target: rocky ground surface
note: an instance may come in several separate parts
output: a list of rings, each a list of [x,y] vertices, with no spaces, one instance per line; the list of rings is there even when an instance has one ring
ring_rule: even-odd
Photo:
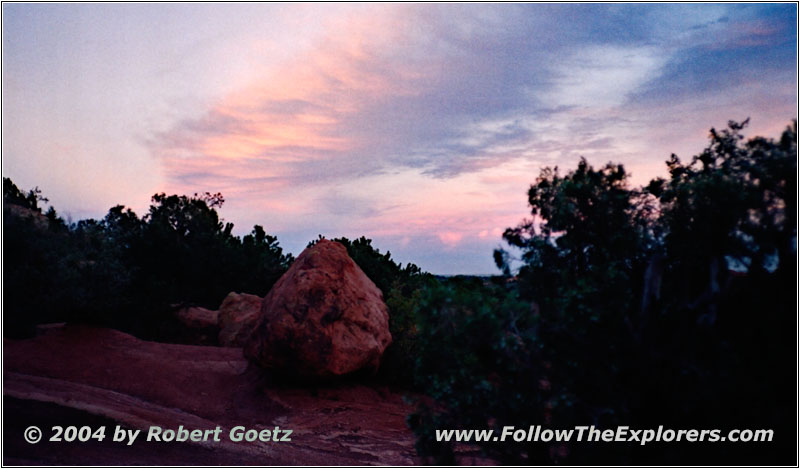
[[[4,340],[3,367],[4,416],[3,421],[3,465],[403,465],[419,463],[413,450],[414,438],[404,421],[410,409],[400,394],[384,386],[343,382],[325,385],[295,384],[269,377],[247,363],[240,348],[165,344],[145,341],[114,330],[69,325],[28,340]],[[152,425],[175,429],[180,425],[192,429],[223,428],[221,442],[175,443],[145,442],[142,434],[131,447],[111,441],[109,431],[117,425],[145,431]],[[47,442],[53,425],[107,426],[106,439],[101,442]],[[276,427],[293,430],[292,442],[229,442],[228,431],[238,425],[259,429]],[[32,424],[44,429],[45,439],[36,445],[25,443],[22,432]]]

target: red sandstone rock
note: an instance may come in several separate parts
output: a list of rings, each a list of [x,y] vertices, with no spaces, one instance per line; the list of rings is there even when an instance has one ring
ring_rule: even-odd
[[[180,309],[176,313],[176,315],[181,322],[188,327],[197,329],[208,328],[213,328],[217,327],[218,319],[218,312],[199,307],[189,307]]]
[[[260,313],[261,308],[262,298],[258,296],[244,293],[239,293],[231,292],[224,300],[219,309],[219,345],[228,346],[240,347],[244,345],[249,335],[254,328]]]
[[[49,222],[46,216],[40,212],[18,205],[11,203],[6,203],[4,200],[3,209],[4,217],[9,216],[27,219],[32,222],[35,227],[41,230],[45,230],[49,227]]]
[[[321,239],[317,244],[304,250],[290,268],[277,282],[262,303],[261,316],[245,347],[245,356],[262,367],[303,377],[328,377],[342,375],[362,369],[377,369],[382,354],[391,341],[388,325],[388,312],[380,291],[348,255],[345,247],[338,243]]]
[[[420,464],[414,453],[414,436],[404,421],[413,408],[403,400],[403,396],[377,384],[331,383],[310,388],[270,382],[243,358],[239,348],[172,344],[145,341],[111,329],[69,325],[42,336],[24,340],[3,339],[3,465],[52,466],[56,465],[239,466],[320,466],[409,465]],[[35,446],[24,441],[23,433],[29,425],[36,425],[48,433],[52,425],[107,426],[106,440],[68,443],[48,441],[49,433]],[[144,442],[144,437],[151,425],[176,430],[180,425],[193,429],[223,428],[221,442]],[[227,436],[231,428],[240,425],[250,428],[294,429],[290,442],[230,442]],[[130,446],[111,441],[115,425],[143,430],[136,443]]]

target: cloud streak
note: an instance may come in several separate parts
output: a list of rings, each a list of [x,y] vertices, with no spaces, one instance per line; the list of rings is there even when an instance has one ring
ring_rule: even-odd
[[[137,55],[125,69],[138,70],[140,99],[133,99],[130,84],[102,97],[120,109],[124,100],[153,104],[137,106],[149,125],[136,127],[136,135],[161,178],[159,190],[182,193],[222,191],[228,202],[222,214],[244,232],[254,223],[263,224],[295,252],[318,234],[374,237],[377,245],[435,272],[453,273],[469,264],[471,272],[492,273],[491,249],[499,243],[499,232],[526,216],[525,191],[543,165],[573,166],[582,155],[595,165],[611,160],[624,163],[638,184],[664,172],[663,162],[671,152],[687,155],[701,151],[709,127],[750,116],[754,131],[774,136],[796,113],[796,13],[792,5],[512,4],[357,4],[342,6],[185,7],[188,21],[170,20],[170,27],[187,38],[162,37],[178,52],[151,62]],[[4,149],[17,150],[41,137],[11,127],[4,118]],[[4,92],[24,86],[27,68],[10,59],[4,66]],[[3,113],[25,114],[26,129],[38,118],[22,104],[30,102],[11,94]],[[68,135],[70,116],[58,113],[59,135]],[[145,25],[155,10],[130,8]],[[209,31],[200,37],[190,36],[201,24]],[[41,78],[28,93],[47,88]],[[84,50],[83,60],[103,61]],[[35,106],[44,115],[46,98]],[[60,83],[60,100],[70,94]],[[75,135],[98,139],[82,129]],[[146,84],[159,91],[148,96]],[[106,149],[118,134],[107,136]]]

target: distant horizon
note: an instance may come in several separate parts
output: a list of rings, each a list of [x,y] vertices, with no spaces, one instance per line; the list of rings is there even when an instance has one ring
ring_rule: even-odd
[[[504,230],[529,217],[526,193],[544,165],[570,172],[584,156],[595,167],[610,162],[624,164],[635,187],[667,172],[664,163],[673,152],[685,161],[705,148],[709,129],[751,118],[744,135],[776,138],[797,114],[797,5],[787,4],[3,4],[2,173],[25,191],[37,186],[61,215],[73,219],[102,218],[111,207],[122,203],[144,216],[153,194],[223,193],[226,203],[218,211],[240,237],[259,224],[295,257],[317,236],[373,239],[373,246],[435,275],[499,275],[491,256]]]

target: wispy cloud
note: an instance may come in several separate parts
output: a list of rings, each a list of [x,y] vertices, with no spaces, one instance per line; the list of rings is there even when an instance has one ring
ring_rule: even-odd
[[[462,257],[483,253],[470,270],[491,272],[491,252],[503,230],[525,216],[525,191],[543,165],[573,166],[582,155],[595,165],[617,160],[633,171],[637,184],[663,172],[668,153],[692,154],[703,147],[709,127],[750,116],[755,132],[775,134],[796,114],[796,11],[792,5],[688,4],[450,4],[294,5],[129,7],[124,10],[129,24],[117,24],[100,13],[83,19],[76,34],[65,20],[92,9],[57,7],[58,15],[21,31],[51,46],[44,55],[32,41],[23,48],[4,36],[4,124],[4,169],[59,168],[75,182],[87,179],[47,154],[45,129],[96,167],[97,179],[109,181],[81,198],[103,200],[120,187],[138,188],[144,201],[155,188],[172,192],[222,191],[227,199],[223,214],[243,231],[260,222],[296,252],[317,234],[375,237],[402,257],[436,271],[452,273],[465,265]],[[66,80],[54,80],[59,73],[30,72],[52,68],[53,52],[67,38],[77,49]],[[154,18],[169,18],[156,37],[171,47],[127,46],[118,39],[125,28],[151,38]],[[79,77],[88,76],[109,89],[96,97],[85,93]],[[117,163],[107,164],[105,153],[124,137],[127,144]],[[15,31],[26,19],[4,15],[4,31]],[[123,64],[130,77],[99,66],[105,63]],[[104,56],[75,39],[75,34],[103,47]],[[159,183],[141,184],[146,171],[160,176]],[[148,49],[172,50],[147,58]],[[136,178],[125,174],[125,167],[137,168]],[[34,154],[32,165],[24,161],[24,154]],[[114,122],[113,133],[103,123]]]

